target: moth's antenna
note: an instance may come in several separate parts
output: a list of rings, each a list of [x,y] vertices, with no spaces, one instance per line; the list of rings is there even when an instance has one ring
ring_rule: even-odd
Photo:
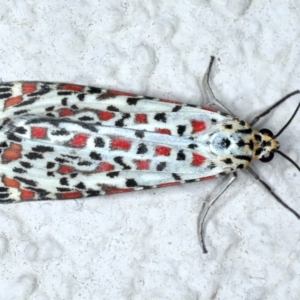
[[[278,150],[274,151],[282,156],[294,165],[298,170],[299,172],[300,170],[300,166],[296,164],[296,162],[294,161],[288,156],[282,152]]]
[[[292,121],[296,115],[300,107],[300,103],[299,103],[293,114],[286,124],[282,127],[282,129],[275,135],[272,137],[275,139],[280,135],[281,135],[283,131],[287,128]],[[297,165],[295,161],[294,161],[288,156],[282,152],[278,150],[274,151],[279,154],[290,162],[300,171],[300,169],[299,165]]]
[[[291,97],[297,94],[300,94],[300,90],[297,90],[287,95],[278,101],[269,108],[259,115],[254,118],[250,123],[251,127],[252,126],[260,120],[260,118],[266,115],[272,111],[275,108]]]
[[[272,137],[275,139],[289,126],[289,125],[292,121],[296,115],[300,107],[300,103],[299,103],[291,118],[288,121],[277,134]]]
[[[300,219],[300,215],[294,210],[285,203],[280,197],[275,194],[270,186],[264,181],[249,167],[246,169],[245,170],[250,174],[264,186],[269,192],[278,202],[292,213],[299,219]]]

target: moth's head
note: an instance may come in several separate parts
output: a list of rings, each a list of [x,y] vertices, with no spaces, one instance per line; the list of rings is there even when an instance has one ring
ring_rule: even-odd
[[[274,156],[274,152],[276,152],[279,148],[279,142],[273,137],[273,133],[268,129],[263,129],[258,132],[256,131],[254,132],[255,146],[256,144],[253,159],[255,160],[259,159],[263,162],[268,162],[272,160]]]

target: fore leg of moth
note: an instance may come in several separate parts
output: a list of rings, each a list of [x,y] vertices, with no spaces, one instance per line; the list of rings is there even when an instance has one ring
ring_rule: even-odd
[[[203,204],[202,209],[199,214],[198,219],[198,236],[200,244],[203,250],[203,253],[207,253],[207,250],[205,245],[204,236],[204,223],[207,215],[209,211],[212,206],[229,187],[237,177],[237,173],[235,172],[234,171],[233,175],[216,197],[214,198],[209,201],[204,201]],[[212,67],[215,57],[211,56],[210,62],[208,67],[205,73],[202,83],[203,84],[204,90],[209,97],[213,104],[219,107],[223,110],[229,114],[233,116],[233,113],[222,104],[215,96],[210,86],[209,80]]]
[[[210,62],[203,79],[203,82],[202,82],[205,92],[208,93],[209,97],[211,98],[212,104],[214,104],[219,107],[226,112],[232,116],[234,116],[234,114],[219,101],[215,96],[210,86],[209,81],[210,74],[215,57],[213,56],[211,56]]]
[[[229,187],[234,181],[237,177],[237,173],[235,172],[234,171],[233,175],[225,185],[216,197],[209,201],[204,201],[203,204],[202,209],[199,214],[198,219],[198,236],[200,244],[203,250],[203,253],[207,253],[207,250],[205,245],[204,236],[204,223],[207,215],[210,209],[214,204],[220,197]]]

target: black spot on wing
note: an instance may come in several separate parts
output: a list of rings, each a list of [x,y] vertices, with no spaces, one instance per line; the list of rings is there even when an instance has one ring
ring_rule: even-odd
[[[59,96],[68,96],[73,94],[73,92],[71,91],[58,91],[57,94]]]
[[[189,143],[188,148],[193,149],[197,148],[198,146],[195,144],[190,144]]]
[[[86,190],[87,196],[88,197],[99,196],[100,195],[100,191],[94,190],[88,190],[87,192]]]
[[[89,87],[88,89],[88,93],[94,94],[97,93],[101,93],[102,91],[102,89],[101,88],[93,87]]]
[[[34,152],[30,152],[27,154],[25,154],[25,158],[26,157],[31,160],[42,159],[43,159],[43,155],[39,153]]]
[[[127,104],[130,105],[136,105],[137,103],[140,99],[141,98],[135,98],[131,97],[127,99]]]
[[[60,184],[63,185],[68,186],[69,185],[68,180],[68,179],[64,177],[60,179]]]
[[[9,133],[7,137],[8,139],[9,140],[18,142],[22,142],[22,139],[19,137],[18,137],[12,133],[10,135]]]
[[[108,106],[107,109],[108,111],[119,112],[119,109],[116,107],[112,105]]]
[[[10,98],[12,95],[11,93],[2,93],[4,94],[0,94],[0,99]]]
[[[35,103],[38,98],[34,97],[36,98],[29,99],[31,100],[24,101],[14,106],[15,107],[21,107],[29,105]]]
[[[27,173],[27,171],[25,169],[21,168],[14,167],[13,171],[16,173],[22,174],[23,173]]]
[[[92,165],[92,163],[88,161],[80,161],[79,163],[78,161],[78,166],[88,166]]]
[[[122,166],[124,170],[128,170],[132,168],[131,167],[127,165],[123,162],[123,158],[120,156],[116,157],[114,159],[115,162]]]
[[[94,151],[92,151],[89,156],[91,157],[89,158],[96,160],[100,160],[98,161],[102,160],[101,154],[98,153]]]
[[[154,117],[155,120],[160,121],[166,123],[167,121],[166,114],[164,113],[157,113]]]
[[[136,130],[135,132],[135,136],[139,138],[144,138],[145,134],[143,130]]]
[[[50,146],[47,146],[39,145],[37,146],[32,148],[33,151],[38,152],[44,153],[47,152],[53,152],[54,150],[54,148]]]
[[[22,161],[18,162],[20,163],[20,165],[27,169],[33,168],[32,167],[32,165],[30,163]]]
[[[92,117],[87,116],[83,116],[78,119],[81,121],[94,121],[94,118]]]
[[[105,143],[103,139],[99,137],[97,137],[94,139],[95,147],[102,148],[105,146]]]
[[[182,161],[186,159],[186,155],[185,155],[183,150],[180,150],[177,154],[177,158],[175,158],[179,161]]]
[[[28,131],[23,127],[16,127],[15,132],[19,133],[20,134],[24,134]]]
[[[147,146],[143,143],[139,144],[137,151],[137,154],[144,154],[148,152]]]
[[[78,183],[75,187],[79,189],[84,189],[82,190],[86,189],[86,187],[81,181],[80,183]]]
[[[52,131],[51,130],[51,134],[55,136],[61,136],[70,135],[70,132],[63,128],[58,130]]]
[[[166,167],[166,162],[161,162],[157,165],[156,170],[159,171],[163,171]]]
[[[20,115],[28,113],[28,110],[18,110],[20,111],[16,111],[15,110],[14,115]]]
[[[67,98],[63,98],[61,101],[61,102],[63,106],[67,106],[68,105],[67,102]]]
[[[23,177],[15,176],[14,179],[26,184],[32,186],[37,186],[37,182],[36,181],[24,178]]]
[[[110,172],[106,174],[106,176],[111,178],[118,177],[119,176],[119,172]]]
[[[172,112],[176,112],[180,110],[182,107],[182,105],[176,105],[172,110]]]
[[[69,161],[65,159],[57,157],[56,156],[55,161],[56,161],[60,163],[69,163]]]
[[[48,162],[46,168],[49,169],[53,168],[55,165],[56,164],[52,162]]]
[[[182,136],[186,130],[186,126],[182,125],[178,125],[177,128],[177,132],[179,136]]]
[[[129,187],[136,187],[138,185],[136,181],[134,180],[136,179],[130,178],[132,179],[127,179],[126,182],[126,186]]]
[[[77,98],[81,101],[83,101],[85,97],[85,94],[80,94],[76,96],[78,97]]]
[[[181,178],[178,174],[174,173],[172,173],[172,176],[175,180],[179,180],[177,181],[181,180]]]

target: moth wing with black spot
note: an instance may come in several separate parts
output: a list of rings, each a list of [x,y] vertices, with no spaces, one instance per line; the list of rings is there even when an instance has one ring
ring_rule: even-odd
[[[193,106],[184,105],[170,101],[99,89],[90,92],[92,88],[74,85],[45,83],[17,83],[11,86],[11,94],[0,86],[2,104],[6,118],[6,125],[0,130],[0,140],[2,148],[0,199],[17,201],[24,200],[64,199],[84,197],[158,187],[210,178],[224,171],[221,167],[216,166],[215,157],[206,143],[195,142],[203,134],[210,135],[217,131],[227,117]],[[3,97],[3,93],[7,93],[7,97]]]

